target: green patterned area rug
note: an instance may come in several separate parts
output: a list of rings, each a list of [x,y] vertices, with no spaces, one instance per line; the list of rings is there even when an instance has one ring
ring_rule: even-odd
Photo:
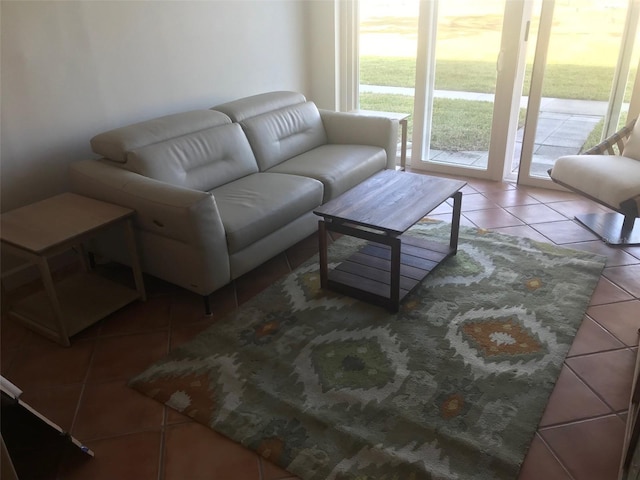
[[[305,480],[316,479],[515,479],[604,265],[600,256],[475,229],[461,228],[458,254],[441,265],[407,297],[398,314],[320,289],[317,259],[313,259],[171,354],[130,381],[131,386],[255,451]],[[411,234],[448,238],[449,225],[424,221],[412,228]],[[358,247],[356,239],[342,237],[330,247],[330,261],[344,257]]]

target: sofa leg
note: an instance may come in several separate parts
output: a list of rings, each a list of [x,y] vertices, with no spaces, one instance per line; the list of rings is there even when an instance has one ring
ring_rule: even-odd
[[[93,252],[88,252],[87,255],[88,260],[90,269],[92,270],[96,268],[96,264],[95,255]]]
[[[203,297],[205,313],[206,316],[212,316],[210,301],[210,296],[208,295],[204,295]]]

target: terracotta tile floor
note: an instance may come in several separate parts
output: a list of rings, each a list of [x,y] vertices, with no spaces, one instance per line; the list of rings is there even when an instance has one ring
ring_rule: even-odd
[[[2,374],[24,390],[23,399],[86,443],[97,454],[91,461],[64,461],[59,472],[44,478],[129,480],[219,479],[274,480],[294,477],[233,442],[126,387],[126,380],[242,303],[313,255],[317,249],[314,235],[212,295],[213,318],[204,317],[201,297],[148,277],[149,301],[130,305],[74,337],[71,348],[61,348],[2,316]],[[601,207],[569,193],[471,179],[464,191],[462,224],[487,228],[513,235],[520,235],[607,255],[608,261],[535,436],[519,477],[523,480],[615,480],[621,451],[640,319],[640,247],[610,248],[571,220],[575,212],[601,211]],[[449,220],[451,206],[444,204],[431,215]]]

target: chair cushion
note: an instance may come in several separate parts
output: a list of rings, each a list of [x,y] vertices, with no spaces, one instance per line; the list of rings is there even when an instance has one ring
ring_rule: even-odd
[[[553,179],[597,199],[610,206],[620,208],[621,203],[640,196],[640,161],[623,156],[605,155],[573,155],[561,157],[557,159],[551,173]]]
[[[623,156],[634,159],[640,161],[640,119],[635,124],[633,129],[625,144],[622,154]]]
[[[322,203],[323,184],[315,179],[275,173],[255,173],[219,187],[211,191],[215,198],[226,233],[229,252],[234,253],[241,250],[316,208]]]
[[[344,145],[326,144],[283,162],[268,170],[270,172],[284,173],[309,177],[319,180],[324,186],[324,194],[323,203],[340,195],[379,171],[385,169],[387,161],[386,151],[379,147],[360,145]]]

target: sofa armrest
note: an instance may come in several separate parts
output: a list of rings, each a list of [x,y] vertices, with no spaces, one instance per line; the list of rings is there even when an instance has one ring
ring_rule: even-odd
[[[88,160],[72,164],[70,168],[70,178],[73,191],[84,195],[127,207],[136,210],[135,224],[138,228],[187,243],[203,246],[210,244],[212,239],[219,238],[224,239],[224,231],[215,200],[210,193],[167,184],[112,165],[105,161]]]
[[[157,181],[119,167],[106,160],[87,160],[72,164],[70,168],[70,180],[73,191],[83,195],[127,207],[136,210],[134,222],[136,228],[148,233],[186,244],[201,252],[205,267],[214,268],[222,278],[229,275],[229,263],[225,232],[214,197],[208,192],[198,191],[172,185]]]
[[[326,110],[320,110],[321,118],[330,144],[356,144],[376,146],[383,148],[387,153],[387,169],[395,169],[397,152],[398,136],[398,121],[383,117],[364,115],[360,115],[356,113],[338,112]]]

